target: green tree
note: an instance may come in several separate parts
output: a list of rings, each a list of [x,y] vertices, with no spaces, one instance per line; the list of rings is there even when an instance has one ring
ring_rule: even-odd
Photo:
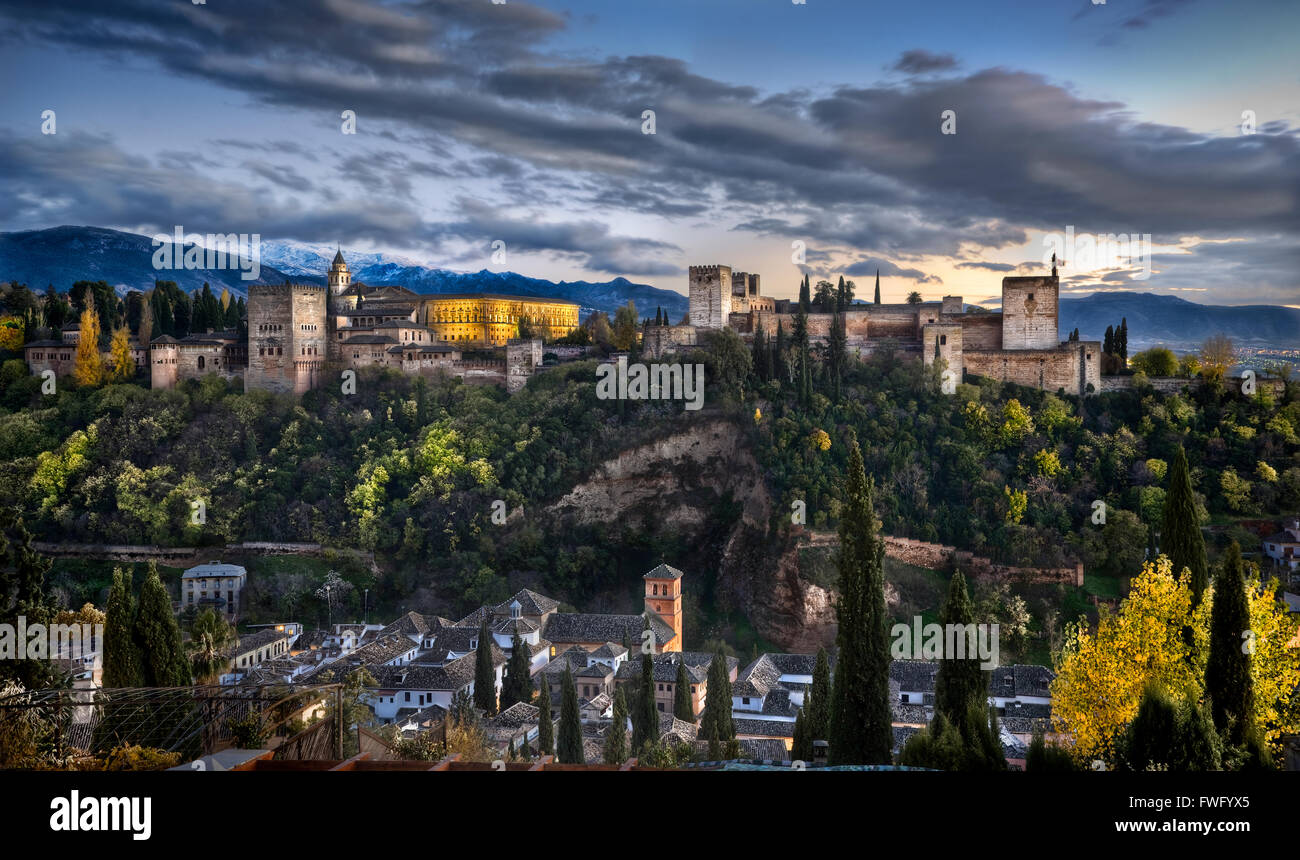
[[[506,676],[503,682],[499,708],[504,711],[518,702],[530,703],[532,696],[532,682],[530,674],[529,649],[516,630],[513,637],[511,654],[506,669]]]
[[[1191,570],[1191,585],[1194,607],[1198,605],[1208,584],[1208,565],[1204,540],[1200,528],[1198,512],[1185,450],[1181,445],[1177,448],[1169,473],[1161,537],[1162,551],[1171,560],[1175,577],[1185,568]]]
[[[1034,733],[1027,751],[1025,768],[1027,772],[1068,772],[1075,771],[1076,767],[1073,759],[1067,750],[1055,744],[1047,743],[1042,729],[1036,729]]]
[[[112,583],[107,601],[102,662],[102,685],[106,688],[135,687],[143,686],[144,669],[142,656],[136,644],[134,633],[136,609],[132,583],[132,573],[116,567],[112,575]]]
[[[566,666],[562,681],[561,704],[561,711],[558,734],[557,756],[560,763],[573,764],[581,764],[585,763],[581,731],[579,709],[576,688],[570,668]]]
[[[554,751],[554,728],[551,713],[550,683],[544,673],[540,678],[538,703],[539,713],[539,722],[538,745],[541,755],[552,755]]]
[[[684,661],[678,661],[675,683],[674,714],[677,718],[686,722],[694,723],[696,718],[685,665]]]
[[[819,740],[828,740],[831,699],[831,684],[828,653],[824,647],[820,647],[817,654],[811,686],[806,690],[803,708],[806,713],[810,743]]]
[[[879,305],[881,304],[880,275],[878,268],[875,277],[874,304]]]
[[[191,672],[197,683],[205,684],[216,683],[229,666],[229,650],[238,641],[234,631],[224,618],[211,607],[206,607],[198,613],[191,626],[191,634],[187,649],[191,667]]]
[[[628,757],[627,733],[628,709],[623,685],[617,685],[613,704],[612,723],[607,735],[603,751],[603,761],[608,764],[622,764]]]
[[[640,685],[635,697],[634,706],[632,749],[639,751],[647,741],[652,742],[658,738],[658,719],[655,698],[655,690],[653,678],[653,662],[650,653],[643,653]]]
[[[735,730],[731,710],[732,697],[727,658],[720,648],[715,652],[708,669],[705,705],[699,726],[706,737],[712,737],[715,733],[720,743],[725,744],[735,739]]]
[[[144,686],[159,687],[186,686],[191,682],[190,664],[183,650],[181,633],[172,609],[171,597],[161,579],[155,564],[151,561],[141,588],[134,627],[136,644],[142,656],[144,673]]]
[[[1250,653],[1253,649],[1251,623],[1242,558],[1238,544],[1234,541],[1225,552],[1214,588],[1211,609],[1209,651],[1205,675],[1205,690],[1209,700],[1215,728],[1228,744],[1244,744],[1252,732],[1255,707]]]
[[[839,527],[839,597],[835,608],[839,623],[837,642],[839,652],[833,682],[829,745],[830,764],[890,764],[893,745],[888,681],[889,657],[883,571],[883,542],[879,539],[873,504],[874,484],[866,475],[859,443],[852,436]]]
[[[490,715],[496,712],[497,702],[495,679],[495,671],[492,655],[492,638],[488,624],[489,613],[485,613],[479,628],[475,658],[474,696],[475,705],[486,714]]]
[[[939,622],[947,630],[949,625],[959,625],[959,637],[966,653],[962,660],[951,654],[939,662],[935,684],[935,711],[943,713],[952,724],[961,725],[971,704],[978,704],[982,710],[987,704],[987,679],[981,667],[974,635],[976,630],[974,606],[969,596],[963,574],[956,570],[951,579],[947,600],[942,609]],[[969,631],[973,635],[965,636],[965,631]]]

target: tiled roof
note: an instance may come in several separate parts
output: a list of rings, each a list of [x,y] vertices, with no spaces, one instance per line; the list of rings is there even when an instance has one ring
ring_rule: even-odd
[[[548,597],[527,589],[522,589],[504,602],[493,608],[496,613],[508,616],[511,602],[519,601],[521,608],[521,614],[539,616],[558,608],[558,602]]]
[[[542,635],[553,642],[566,643],[570,642],[599,643],[625,640],[639,643],[645,622],[642,615],[617,615],[578,613],[555,613],[548,618]],[[657,616],[651,615],[649,620],[658,642],[669,642],[674,636],[673,629]]]
[[[643,575],[643,579],[679,579],[685,575],[682,571],[662,562],[650,571]]]

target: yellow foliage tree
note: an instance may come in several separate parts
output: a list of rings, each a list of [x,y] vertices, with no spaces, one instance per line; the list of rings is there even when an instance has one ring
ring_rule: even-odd
[[[12,315],[0,316],[0,350],[7,350],[16,352],[22,349],[24,341],[24,326],[22,318]]]
[[[110,344],[110,359],[112,367],[112,380],[116,382],[127,381],[134,377],[136,370],[136,365],[131,353],[128,329],[124,326],[116,329],[113,334]]]
[[[1115,744],[1136,713],[1145,686],[1157,684],[1175,701],[1189,695],[1200,700],[1204,691],[1204,673],[1208,650],[1212,590],[1192,611],[1189,576],[1173,577],[1170,561],[1162,554],[1154,564],[1147,561],[1117,613],[1103,609],[1095,632],[1082,623],[1069,627],[1052,686],[1053,715],[1057,729],[1073,737],[1073,753],[1080,762],[1115,760]],[[1257,579],[1249,585],[1257,723],[1275,752],[1280,735],[1300,731],[1300,718],[1290,700],[1300,681],[1300,650],[1294,645],[1297,623],[1276,600],[1275,582],[1261,587]],[[1192,632],[1190,649],[1183,630],[1189,626]]]
[[[1081,622],[1069,626],[1052,689],[1053,716],[1059,728],[1073,735],[1073,753],[1080,761],[1115,760],[1115,743],[1137,711],[1144,688],[1154,681],[1176,700],[1188,694],[1199,694],[1206,648],[1197,646],[1191,655],[1183,632],[1191,613],[1194,638],[1204,642],[1209,612],[1205,600],[1193,613],[1189,576],[1173,577],[1170,561],[1163,555],[1153,564],[1147,561],[1140,576],[1133,580],[1130,594],[1115,614],[1103,607],[1095,632]],[[1196,667],[1196,654],[1201,655],[1201,667]]]
[[[100,322],[91,297],[87,293],[87,305],[81,315],[80,322],[79,339],[74,359],[73,375],[79,385],[98,385],[103,381],[105,374],[104,361],[99,349],[100,331]]]

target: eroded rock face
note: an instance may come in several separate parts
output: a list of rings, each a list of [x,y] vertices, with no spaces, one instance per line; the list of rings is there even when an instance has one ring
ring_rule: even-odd
[[[834,640],[835,624],[831,593],[800,577],[794,538],[769,535],[772,501],[742,429],[727,419],[707,418],[674,435],[628,449],[599,466],[588,479],[547,508],[547,514],[569,522],[586,525],[613,524],[637,528],[649,523],[679,532],[685,544],[703,535],[719,502],[729,497],[742,512],[727,536],[717,573],[716,598],[728,607],[744,614],[764,638],[790,651],[812,651]]]

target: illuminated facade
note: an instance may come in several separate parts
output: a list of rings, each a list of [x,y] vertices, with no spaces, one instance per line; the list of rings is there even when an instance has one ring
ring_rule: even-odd
[[[572,303],[549,299],[489,294],[448,294],[421,298],[420,319],[434,334],[434,342],[470,348],[504,346],[509,340],[518,336],[518,327],[521,320],[527,320],[531,327],[533,336],[549,340],[565,336],[577,328],[579,321],[579,306]]]

